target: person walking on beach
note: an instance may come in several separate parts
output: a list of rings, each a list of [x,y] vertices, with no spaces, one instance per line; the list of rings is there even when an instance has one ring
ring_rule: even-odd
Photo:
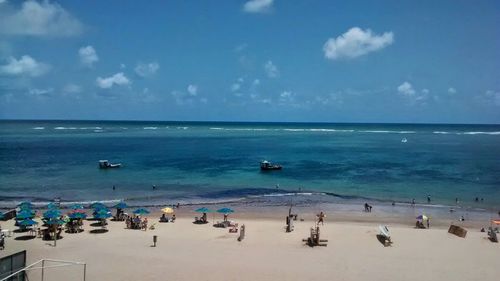
[[[413,197],[411,205],[414,206],[415,206],[415,199]]]
[[[156,188],[156,186],[154,185],[152,185],[152,189],[155,190]]]
[[[322,210],[318,215],[318,220],[317,224],[319,225],[320,222],[323,226],[324,224],[324,219],[325,215]]]
[[[427,197],[427,202],[430,203],[431,203],[431,198],[429,194]]]
[[[430,227],[430,218],[427,218],[427,229],[431,228]]]

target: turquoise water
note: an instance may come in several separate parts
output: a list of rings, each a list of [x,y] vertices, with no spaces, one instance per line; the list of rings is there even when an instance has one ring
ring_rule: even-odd
[[[473,207],[494,208],[500,206],[500,125],[446,125],[275,123],[159,122],[58,121],[0,121],[0,205],[10,205],[24,199],[45,203],[58,196],[63,201],[126,200],[134,204],[155,203],[159,204],[180,202],[191,203],[246,199],[278,201],[290,194],[301,192],[304,202],[350,200],[371,200],[408,202],[414,198],[418,202],[426,202],[427,195],[431,196],[432,204],[454,205],[457,198]],[[265,159],[284,165],[283,171],[263,172],[259,171],[259,162]],[[100,158],[123,164],[121,169],[100,170],[97,163]],[[485,199],[475,202],[475,197]]]

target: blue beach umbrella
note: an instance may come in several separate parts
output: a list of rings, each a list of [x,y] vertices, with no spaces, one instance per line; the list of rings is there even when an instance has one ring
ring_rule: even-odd
[[[140,209],[135,210],[133,213],[137,215],[143,215],[148,214],[151,212],[149,211],[148,210],[143,208],[138,208]]]
[[[232,213],[235,211],[229,208],[222,208],[216,211],[219,213],[222,213],[227,214]]]
[[[0,213],[0,219],[3,219],[4,218],[4,214],[2,213]]]
[[[43,215],[43,217],[47,219],[51,219],[59,217],[62,215],[61,211],[57,209],[53,209],[46,211]]]
[[[212,210],[205,207],[201,207],[203,208],[196,209],[195,212],[204,213],[209,213],[213,212]]]
[[[110,213],[106,212],[99,212],[93,216],[95,217],[93,218],[98,219],[106,219],[111,217],[112,215]]]
[[[34,217],[34,212],[31,210],[23,210],[19,212],[18,212],[15,218],[19,220],[30,219]]]
[[[76,212],[75,213],[71,213],[67,216],[71,219],[84,219],[88,216],[84,213],[80,213]]]
[[[128,205],[124,202],[120,202],[113,207],[119,209],[124,209],[128,207]]]
[[[29,219],[25,219],[19,222],[19,225],[24,226],[31,226],[39,223],[37,222],[32,219],[28,218]]]
[[[63,220],[57,219],[51,219],[45,223],[48,225],[61,225],[65,223]]]
[[[99,202],[95,202],[91,204],[90,207],[94,209],[103,209],[108,207],[103,204],[104,203]]]
[[[79,209],[84,209],[84,206],[81,204],[76,203],[71,205],[70,204],[69,208],[74,210]]]

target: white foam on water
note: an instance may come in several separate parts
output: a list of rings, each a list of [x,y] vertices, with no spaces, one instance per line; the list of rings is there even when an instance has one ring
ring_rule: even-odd
[[[143,127],[144,130],[155,130],[158,128],[156,127]]]
[[[178,129],[186,130],[190,127],[175,127]]]
[[[400,131],[382,130],[363,130],[358,132],[367,133],[389,133],[406,134],[413,134],[417,132],[413,131]]]
[[[56,127],[53,129],[58,130],[75,130],[79,128],[74,127]]]
[[[450,134],[450,132],[442,131],[433,131],[433,134]]]
[[[500,135],[500,132],[496,131],[492,132],[488,132],[476,131],[477,132],[471,131],[473,132],[463,132],[463,134],[468,135],[476,135],[480,134],[489,135]]]
[[[31,129],[38,130],[43,130],[46,128],[44,127],[35,127]]]

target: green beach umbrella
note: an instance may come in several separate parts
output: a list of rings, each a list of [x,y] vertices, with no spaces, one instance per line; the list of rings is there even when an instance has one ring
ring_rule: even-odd
[[[90,207],[94,209],[102,209],[107,208],[107,206],[100,202],[95,202],[91,204]]]
[[[204,213],[210,213],[214,211],[205,207],[201,207],[203,208],[199,208],[195,210],[195,212]]]
[[[232,213],[235,211],[229,208],[222,208],[216,211],[219,213],[222,213],[227,214]]]
[[[149,211],[148,210],[143,208],[138,208],[140,209],[136,209],[133,213],[137,215],[143,215],[148,214],[151,212]]]
[[[120,202],[113,207],[119,209],[124,209],[128,207],[128,205],[124,202]]]
[[[76,203],[71,205],[70,204],[69,208],[74,210],[79,209],[84,209],[84,206],[81,204]]]
[[[52,209],[57,209],[60,207],[55,203],[52,202],[47,205],[47,209],[51,210]]]
[[[34,207],[34,206],[31,202],[27,201],[22,201],[24,202],[20,202],[17,206],[21,208],[26,207],[30,208],[30,209]]]

